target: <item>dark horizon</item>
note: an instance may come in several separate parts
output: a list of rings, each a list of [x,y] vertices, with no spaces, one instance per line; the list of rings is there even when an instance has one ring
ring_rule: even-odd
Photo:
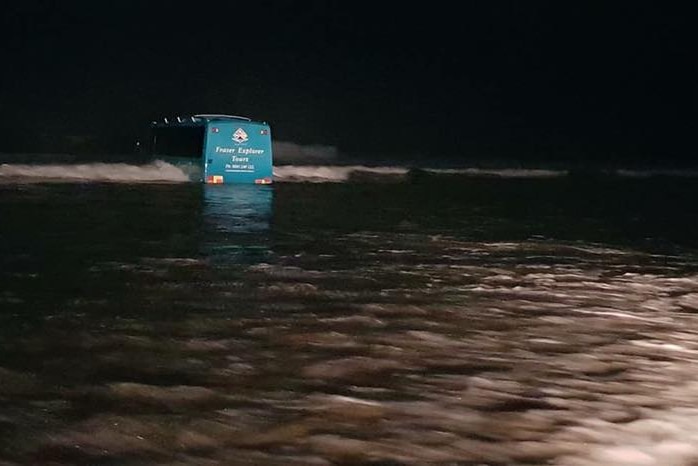
[[[561,5],[550,2],[471,2],[454,11],[450,4],[438,3],[416,10],[364,3],[308,2],[299,7],[288,1],[241,3],[199,8],[187,3],[121,3],[108,7],[81,1],[62,3],[46,1],[7,7],[2,24],[6,71],[0,78],[0,152],[63,152],[101,154],[130,152],[154,118],[207,112],[239,114],[270,122],[275,140],[335,146],[343,154],[463,160],[507,160],[517,163],[696,165],[696,144],[694,140],[697,66],[691,52],[695,37],[690,12],[649,2],[627,6],[596,3]]]

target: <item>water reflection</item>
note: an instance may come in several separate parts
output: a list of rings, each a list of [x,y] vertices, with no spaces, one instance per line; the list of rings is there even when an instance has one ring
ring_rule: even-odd
[[[269,233],[272,214],[273,188],[269,186],[243,185],[218,185],[214,186],[204,186],[204,202],[203,211],[206,235],[203,242],[204,255],[219,259],[233,259],[237,262],[244,262],[253,261],[269,253]]]
[[[204,210],[206,220],[221,231],[236,233],[254,233],[268,230],[272,211],[273,189],[269,186],[241,185],[216,185],[204,187],[204,197],[205,201]]]

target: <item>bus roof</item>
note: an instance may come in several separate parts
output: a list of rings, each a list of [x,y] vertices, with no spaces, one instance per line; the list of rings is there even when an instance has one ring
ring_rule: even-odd
[[[204,125],[210,121],[220,121],[231,120],[244,121],[248,122],[266,124],[265,122],[256,122],[247,117],[241,116],[222,114],[197,114],[188,116],[166,117],[160,120],[151,122],[151,126],[156,127],[185,126],[195,126]]]
[[[241,116],[221,114],[199,114],[192,116],[195,118],[201,118],[207,120],[212,120],[231,119],[240,120],[251,121],[251,119],[247,117]]]

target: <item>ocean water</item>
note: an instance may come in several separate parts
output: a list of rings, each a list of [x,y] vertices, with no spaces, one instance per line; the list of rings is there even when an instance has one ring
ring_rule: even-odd
[[[563,171],[462,169],[411,171],[404,167],[279,166],[272,186],[206,186],[189,182],[177,168],[161,163],[143,165],[86,163],[82,165],[0,165],[0,465],[522,465],[695,465],[698,460],[698,177],[690,173],[618,172],[601,176],[583,176]]]

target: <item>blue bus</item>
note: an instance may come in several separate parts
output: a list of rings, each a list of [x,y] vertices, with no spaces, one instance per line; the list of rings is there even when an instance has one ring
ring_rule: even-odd
[[[273,166],[270,126],[265,122],[254,121],[246,117],[217,114],[198,114],[184,117],[166,118],[151,123],[152,136],[150,153],[152,157],[175,165],[185,171],[191,180],[214,184],[242,183],[249,184],[272,184]]]

